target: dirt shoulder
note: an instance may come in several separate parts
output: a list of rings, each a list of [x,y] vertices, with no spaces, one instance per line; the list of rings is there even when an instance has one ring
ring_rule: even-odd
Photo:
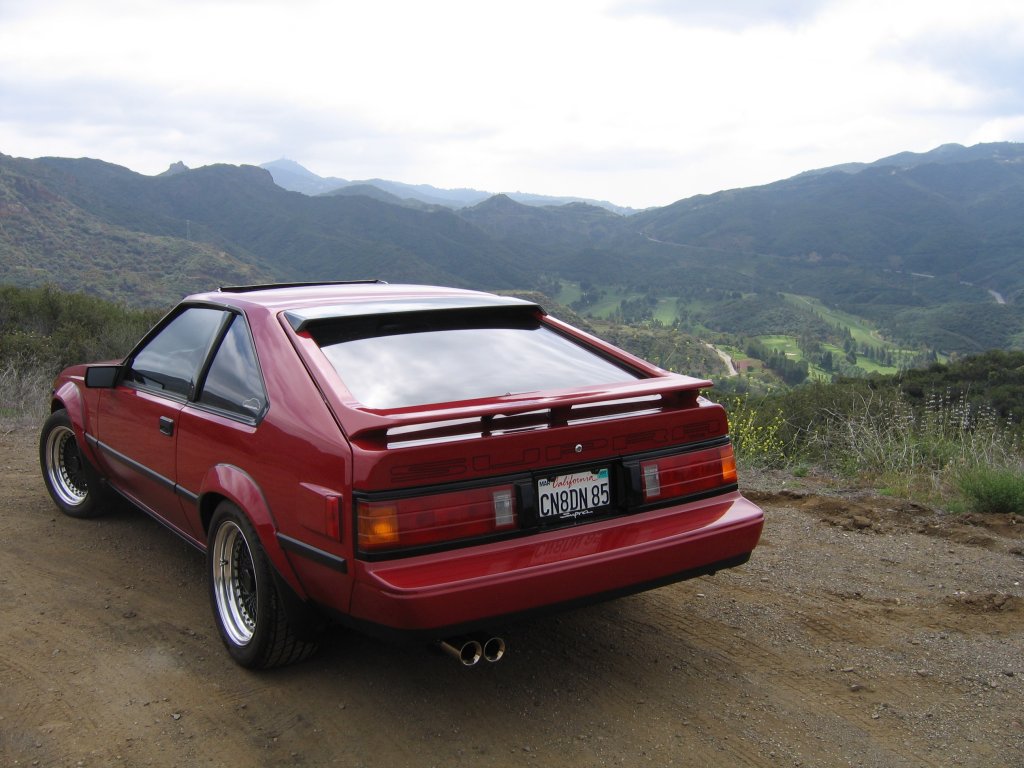
[[[310,662],[268,673],[250,673],[233,665],[219,645],[208,606],[202,557],[142,514],[125,509],[94,521],[76,521],[60,515],[44,491],[37,464],[35,429],[0,431],[0,765],[23,766],[337,765],[342,766],[633,766],[1024,766],[1024,519],[955,520],[918,506],[858,495],[835,496],[768,483],[748,491],[768,513],[763,543],[745,567],[506,630],[510,651],[502,663],[467,669],[429,648],[389,646],[339,629]]]

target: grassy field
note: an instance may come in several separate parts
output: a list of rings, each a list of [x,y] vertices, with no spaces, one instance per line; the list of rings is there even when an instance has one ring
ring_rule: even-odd
[[[644,298],[645,294],[641,292],[628,290],[620,286],[606,285],[597,288],[605,294],[600,300],[586,307],[582,313],[600,319],[610,319],[620,308],[621,302]],[[661,297],[653,311],[654,318],[666,326],[672,326],[677,318],[677,301],[675,297]],[[559,294],[554,297],[559,303],[569,306],[580,299],[584,293],[576,283],[562,282]]]
[[[898,370],[899,365],[905,363],[918,354],[917,350],[907,349],[881,336],[873,326],[862,318],[839,310],[827,307],[815,298],[792,294],[783,294],[787,300],[809,308],[832,325],[843,325],[849,330],[853,339],[858,345],[865,344],[892,353],[896,366],[884,366],[858,356],[858,366],[869,372],[893,373]],[[824,347],[843,355],[842,350],[827,343]]]
[[[758,340],[770,349],[777,349],[791,359],[796,361],[800,361],[805,359],[795,337],[782,335],[758,336]],[[856,367],[868,373],[892,374],[898,371],[898,366],[888,366],[880,364],[858,354]],[[817,380],[831,380],[831,373],[808,361],[810,366],[809,378]],[[832,352],[834,359],[841,360],[846,356],[843,349],[833,344],[823,343],[821,348]]]
[[[896,372],[901,364],[905,364],[918,353],[914,350],[906,349],[880,335],[875,327],[862,318],[827,306],[815,298],[794,294],[783,294],[784,298],[793,304],[812,311],[831,325],[846,328],[860,350],[863,344],[892,355],[894,365],[888,366],[872,361],[858,351],[856,367],[867,373],[891,374]],[[580,313],[602,319],[611,319],[620,308],[621,302],[643,298],[643,293],[615,285],[602,285],[595,288],[603,294],[599,300],[583,308]],[[795,337],[783,335],[768,335],[753,337],[770,349],[777,349],[796,362],[805,359]],[[677,297],[659,297],[653,312],[654,318],[665,326],[672,326],[678,319]],[[689,332],[711,341],[737,359],[746,358],[745,350],[721,344],[715,331],[690,325]],[[578,284],[563,280],[558,296],[553,297],[562,304],[571,305],[582,297],[583,292]],[[815,380],[829,380],[832,374],[811,363],[809,377]],[[822,348],[831,351],[835,360],[843,360],[846,351],[836,345],[823,342]],[[690,313],[699,313],[701,307],[698,303],[686,306]]]
[[[765,346],[771,349],[777,349],[791,359],[798,361],[803,359],[802,353],[797,345],[797,341],[795,337],[782,335],[770,335],[766,336],[757,337]]]
[[[580,299],[583,293],[578,284],[564,281],[560,281],[559,285],[561,289],[558,294],[551,297],[561,304],[567,306]]]
[[[847,328],[855,341],[859,344],[868,344],[878,347],[897,349],[896,345],[886,340],[864,319],[841,311],[827,307],[816,298],[793,294],[782,294],[788,301],[809,308],[829,323],[835,325],[841,325]]]
[[[671,298],[662,298],[658,300],[658,304],[654,311],[654,317],[664,325],[669,326],[673,325],[677,319],[677,303],[675,297]]]

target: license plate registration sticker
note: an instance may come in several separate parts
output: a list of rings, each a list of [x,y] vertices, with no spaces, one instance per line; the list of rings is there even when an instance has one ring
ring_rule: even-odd
[[[608,467],[594,470],[540,479],[537,484],[538,500],[538,513],[541,521],[556,521],[573,520],[593,514],[611,503],[609,476]]]

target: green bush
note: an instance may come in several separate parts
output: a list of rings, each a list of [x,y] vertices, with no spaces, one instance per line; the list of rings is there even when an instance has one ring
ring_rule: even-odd
[[[0,418],[7,420],[38,420],[46,411],[52,380],[60,370],[70,364],[122,358],[161,315],[159,311],[134,309],[82,294],[70,293],[51,287],[28,289],[0,284]]]
[[[729,417],[730,433],[737,460],[741,466],[766,468],[785,466],[788,462],[781,433],[784,424],[781,412],[776,408],[766,405],[764,401],[755,401],[751,398],[742,396],[731,396],[719,399],[720,404],[725,407]]]
[[[982,513],[1013,513],[1024,514],[1024,466],[976,466],[964,469],[957,475],[957,483],[961,492],[967,500],[972,511]]]
[[[41,366],[53,375],[70,364],[123,357],[160,316],[160,311],[134,309],[82,294],[65,292],[50,286],[34,289],[0,286],[0,365],[27,368]]]
[[[831,384],[817,383],[765,398],[721,398],[729,413],[738,461],[748,466],[812,466],[885,489],[891,494],[942,503],[955,500],[957,488],[966,481],[961,493],[979,508],[1010,508],[1016,497],[1014,478],[1023,474],[1019,468],[1024,465],[1020,421],[979,397],[969,400],[954,391],[920,391],[909,397],[887,378],[871,378],[863,380],[843,380]],[[1016,468],[987,473],[990,467]]]

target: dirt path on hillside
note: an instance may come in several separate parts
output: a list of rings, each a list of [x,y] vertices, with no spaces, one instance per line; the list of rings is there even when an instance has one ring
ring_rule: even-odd
[[[705,346],[717,355],[723,362],[727,369],[727,375],[730,377],[738,376],[738,372],[734,365],[733,358],[727,353],[710,343],[705,342]]]
[[[0,765],[9,766],[697,766],[1024,766],[1024,518],[997,528],[951,521],[911,505],[795,493],[759,494],[768,516],[763,544],[744,568],[552,618],[508,628],[509,653],[502,663],[466,669],[430,648],[389,646],[340,630],[310,662],[270,673],[250,673],[233,665],[219,645],[208,609],[202,557],[140,513],[124,510],[90,522],[60,516],[43,489],[37,465],[34,429],[0,433]]]

